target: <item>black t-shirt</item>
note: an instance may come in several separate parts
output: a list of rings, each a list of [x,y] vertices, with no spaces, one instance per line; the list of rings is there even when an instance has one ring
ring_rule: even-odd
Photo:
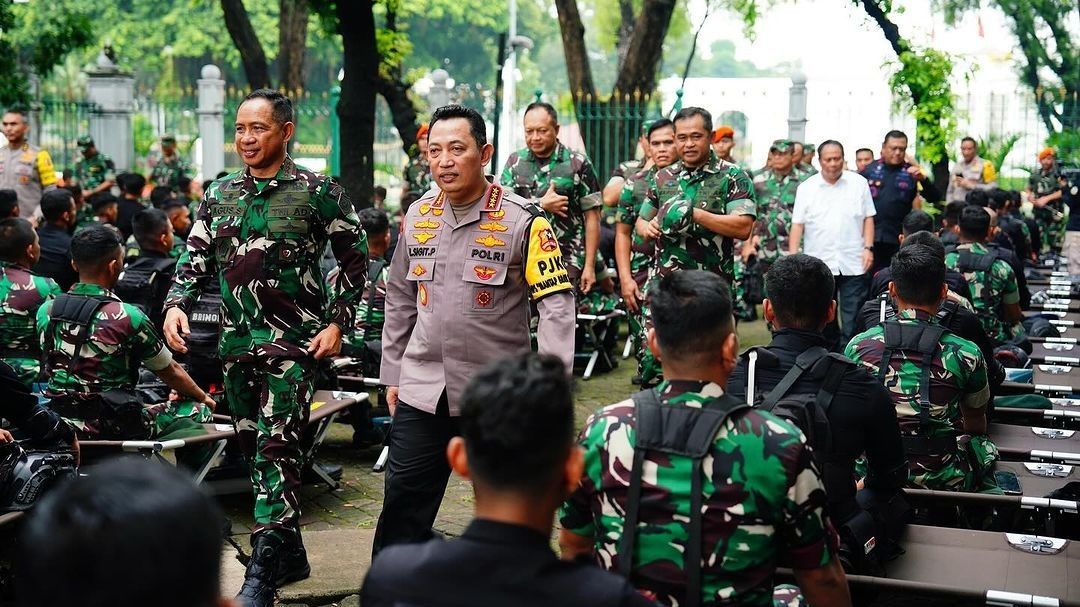
[[[77,281],[78,276],[71,264],[70,247],[72,236],[67,231],[49,224],[45,224],[38,231],[41,250],[41,255],[37,263],[32,270],[36,275],[52,278],[65,293]]]
[[[834,446],[833,470],[823,471],[830,515],[836,524],[842,524],[859,511],[855,498],[854,463],[856,458],[865,453],[868,465],[867,487],[887,494],[899,490],[907,478],[907,464],[901,441],[895,407],[886,388],[862,367],[852,364],[844,374],[828,414]],[[792,329],[781,329],[774,333],[772,342],[765,348],[777,358],[773,362],[760,357],[756,367],[756,393],[763,394],[777,385],[794,364],[799,354],[813,346],[827,347],[824,336],[818,333]],[[727,393],[741,399],[746,399],[748,360],[744,353],[729,379],[726,389]],[[804,394],[817,393],[825,377],[812,377],[808,372],[790,389],[789,394]]]
[[[116,227],[122,232],[124,242],[133,234],[133,227],[132,220],[137,213],[148,208],[141,201],[136,199],[122,198],[119,202],[116,223]]]
[[[876,301],[880,294],[887,292],[889,283],[891,280],[891,268],[885,267],[873,275],[871,286],[868,292],[868,301]],[[971,297],[970,285],[961,273],[949,270],[946,270],[945,280],[951,290],[970,301]]]
[[[923,197],[928,200],[933,201],[940,199],[940,192],[928,178],[920,182],[906,170],[912,165],[906,163],[899,165],[888,165],[879,159],[866,166],[860,174],[867,179],[876,208],[875,225],[875,242],[895,243],[902,230],[903,219],[912,210],[914,200],[919,194],[921,184]]]
[[[361,604],[365,607],[401,607],[486,606],[545,607],[555,605],[567,607],[657,607],[655,603],[644,598],[624,578],[602,570],[592,562],[560,561],[550,547],[548,536],[530,528],[482,519],[474,519],[460,538],[447,541],[437,539],[424,543],[395,545],[382,550],[374,560],[361,588]]]

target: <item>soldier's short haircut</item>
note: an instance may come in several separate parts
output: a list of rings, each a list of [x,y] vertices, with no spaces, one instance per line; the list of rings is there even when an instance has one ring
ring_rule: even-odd
[[[122,245],[119,233],[112,227],[102,224],[93,224],[78,230],[72,238],[70,249],[72,260],[78,265],[85,268],[91,268],[96,267],[114,259]]]
[[[10,217],[14,211],[14,209],[18,207],[18,197],[16,191],[9,189],[0,189],[0,217]]]
[[[92,195],[87,201],[87,202],[96,213],[108,206],[114,204],[118,204],[119,200],[116,196],[107,191]]]
[[[139,211],[132,217],[132,232],[136,240],[140,247],[147,248],[148,244],[159,238],[161,234],[166,233],[170,224],[169,218],[165,211],[151,208]]]
[[[43,217],[46,221],[51,222],[59,220],[62,215],[70,210],[74,200],[72,192],[67,189],[60,188],[43,192],[40,204]]]
[[[4,110],[4,114],[14,114],[19,115],[24,123],[27,123],[29,120],[29,111],[26,107],[22,106],[12,106]]]
[[[691,119],[695,116],[700,116],[704,123],[705,131],[711,134],[713,130],[712,114],[703,108],[694,106],[690,106],[681,109],[673,118],[672,121],[676,125],[679,121]]]
[[[18,217],[9,217],[0,220],[0,260],[7,262],[16,262],[25,254],[26,248],[34,242],[35,233],[32,225],[28,220]]]
[[[845,154],[845,150],[843,145],[839,141],[830,139],[824,141],[817,146],[816,151],[819,157],[823,151],[825,147],[830,146],[835,146],[839,148],[842,159]]]
[[[559,359],[550,355],[525,353],[502,359],[487,366],[471,379],[463,392],[460,428],[465,444],[469,467],[475,482],[498,489],[516,490],[536,496],[550,490],[560,477],[562,466],[574,444],[574,413],[568,371]]]
[[[988,193],[984,190],[976,189],[968,192],[965,196],[964,202],[968,205],[972,205],[984,208],[989,205],[989,198]]]
[[[940,304],[942,286],[945,282],[945,269],[944,256],[929,246],[918,244],[903,247],[893,256],[890,266],[892,280],[899,298],[908,303],[923,306],[936,306]]]
[[[1000,189],[995,189],[988,192],[988,207],[996,211],[1000,211],[1006,207],[1011,201],[1011,197],[1008,191]]]
[[[241,104],[250,100],[257,99],[263,99],[269,102],[272,107],[272,116],[275,122],[280,125],[290,122],[294,122],[294,110],[292,102],[289,97],[277,90],[265,88],[252,91],[244,98]]]
[[[938,236],[929,231],[918,231],[906,236],[900,248],[917,245],[928,247],[944,259],[946,252],[943,244]]]
[[[961,139],[961,145],[965,142],[971,142],[972,144],[977,146],[977,142],[976,141],[973,137],[969,136],[966,136]]]
[[[554,123],[558,125],[558,116],[554,107],[548,103],[539,101],[535,101],[528,105],[523,115],[526,114],[535,109],[542,109],[549,115]]]
[[[912,209],[904,218],[902,222],[902,232],[906,237],[911,234],[921,231],[932,231],[934,223],[932,217],[924,211],[917,209]]]
[[[390,226],[388,216],[384,210],[373,208],[366,208],[358,211],[358,217],[362,227],[368,237],[379,236],[388,233]]]
[[[870,154],[873,156],[874,153],[873,150],[863,147],[865,148],[858,148],[855,153],[857,157],[857,154],[865,152]]]
[[[462,118],[468,121],[470,126],[470,132],[477,144],[478,148],[482,148],[487,144],[486,131],[486,125],[482,116],[474,109],[455,104],[451,104],[436,109],[431,118],[429,125],[429,134],[433,131],[436,124],[441,120],[445,120],[457,118]]]
[[[679,359],[703,355],[715,356],[726,338],[734,329],[730,288],[727,282],[716,274],[700,270],[687,270],[670,273],[661,280],[658,287],[650,296],[650,305],[656,337],[664,356]]]
[[[144,188],[146,184],[146,179],[141,174],[129,172],[116,175],[116,182],[122,192],[129,195],[141,197]]]
[[[170,186],[155,186],[151,191],[149,197],[152,206],[156,207],[160,207],[167,201],[175,197],[176,193]]]
[[[890,139],[908,139],[907,135],[902,131],[893,129],[887,132],[883,140],[883,144]]]
[[[650,141],[652,133],[665,128],[674,128],[674,125],[672,121],[666,118],[662,118],[652,122],[647,129],[646,139]]]
[[[45,496],[36,506],[21,533],[18,582],[25,604],[37,607],[128,605],[152,605],[163,607],[215,606],[220,595],[221,513],[213,500],[175,469],[139,459],[115,459],[94,468],[92,478],[69,482]],[[79,580],[79,583],[59,583],[59,580]]]
[[[978,206],[968,205],[961,212],[958,225],[960,230],[961,235],[970,240],[981,241],[985,239],[991,224],[991,218],[989,212],[982,207]]]
[[[384,201],[387,195],[387,190],[384,186],[378,185],[373,188],[374,195],[377,197],[381,197]]]
[[[834,296],[835,280],[831,271],[827,264],[815,257],[800,253],[782,257],[771,266],[765,276],[765,287],[766,295],[776,316],[777,324],[785,328],[792,328],[813,331],[820,331],[828,321],[828,312]]]
[[[403,216],[407,212],[410,206],[421,198],[422,194],[413,190],[402,195],[400,203],[400,211]]]
[[[946,205],[943,216],[943,222],[953,227],[959,223],[960,216],[967,204],[963,201],[951,201]]]

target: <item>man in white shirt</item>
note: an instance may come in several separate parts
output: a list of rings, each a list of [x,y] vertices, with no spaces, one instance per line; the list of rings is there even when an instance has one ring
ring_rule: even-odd
[[[797,189],[790,232],[789,249],[791,253],[798,253],[805,233],[804,253],[819,258],[828,265],[835,277],[840,313],[839,338],[841,347],[851,338],[856,316],[867,295],[870,276],[868,272],[873,260],[874,222],[875,208],[867,180],[858,174],[844,169],[844,151],[841,143],[829,139],[818,147],[818,156],[821,172],[805,180]],[[836,338],[835,322],[826,329],[826,337]]]

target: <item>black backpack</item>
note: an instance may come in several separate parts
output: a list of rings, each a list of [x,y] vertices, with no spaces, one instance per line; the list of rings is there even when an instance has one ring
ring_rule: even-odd
[[[998,257],[997,249],[993,247],[987,247],[988,252],[984,254],[977,254],[968,249],[955,251],[958,255],[957,270],[963,274],[974,272],[984,272],[990,269]]]
[[[151,257],[138,257],[125,267],[120,276],[113,290],[121,300],[128,304],[136,306],[148,316],[156,328],[160,331],[164,318],[162,309],[176,263],[175,259]]]
[[[807,348],[797,357],[795,363],[776,386],[768,393],[754,397],[750,394],[754,386],[748,386],[747,393],[754,401],[756,407],[769,412],[793,424],[802,431],[820,461],[833,452],[832,432],[827,414],[847,366],[854,366],[853,362],[839,354],[830,352],[822,346]],[[817,393],[809,394],[789,394],[790,390],[809,372],[824,379]],[[751,351],[751,364],[753,366],[755,349]]]
[[[656,451],[690,458],[693,462],[691,478],[691,512],[685,557],[687,580],[685,600],[681,604],[690,607],[699,607],[702,601],[701,587],[703,490],[702,483],[702,463],[724,421],[733,414],[751,408],[747,404],[727,394],[706,402],[699,408],[662,405],[655,389],[650,389],[635,393],[632,397],[635,407],[636,426],[633,463],[628,491],[623,531],[618,548],[617,569],[626,579],[631,579],[633,557],[639,520],[644,459],[646,451]]]

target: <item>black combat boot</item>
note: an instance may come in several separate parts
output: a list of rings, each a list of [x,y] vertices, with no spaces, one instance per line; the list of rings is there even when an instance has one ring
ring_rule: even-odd
[[[310,568],[299,532],[263,532],[253,538],[252,553],[247,566],[244,583],[236,598],[243,607],[273,607],[276,589],[285,584],[307,578],[310,574]]]

